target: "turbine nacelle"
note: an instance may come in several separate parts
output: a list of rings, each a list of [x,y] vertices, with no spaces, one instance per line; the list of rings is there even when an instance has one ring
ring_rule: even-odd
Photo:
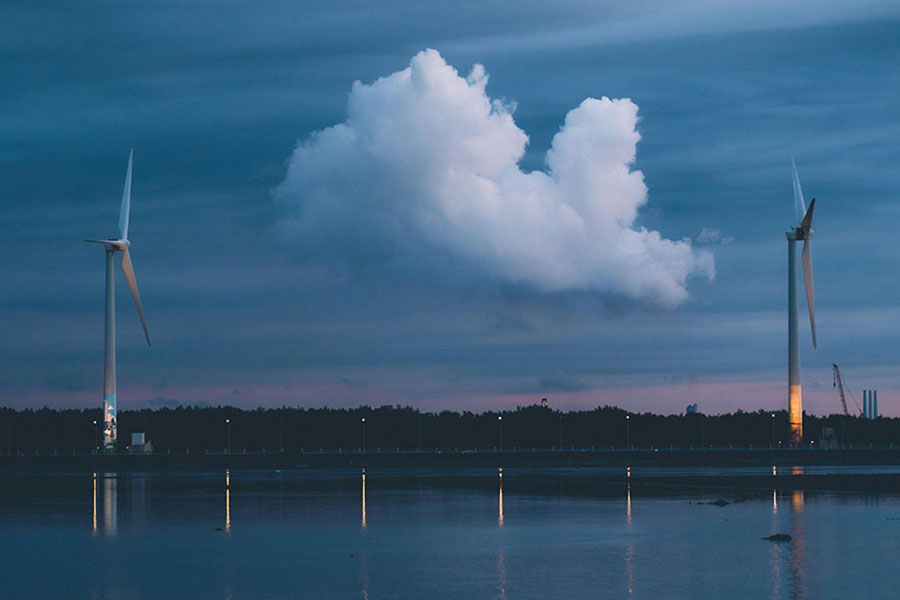
[[[118,239],[96,240],[98,239],[87,239],[86,242],[103,244],[109,247],[115,251],[126,251],[131,244],[131,242],[127,240]]]

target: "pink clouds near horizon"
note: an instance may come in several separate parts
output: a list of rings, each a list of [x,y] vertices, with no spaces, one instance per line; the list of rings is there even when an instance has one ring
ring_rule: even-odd
[[[614,406],[633,412],[650,412],[664,414],[682,414],[688,404],[698,404],[702,413],[718,414],[738,411],[781,410],[786,407],[786,394],[782,380],[678,382],[649,385],[626,384],[590,387],[584,390],[507,393],[476,389],[466,392],[454,391],[448,386],[427,390],[413,390],[406,386],[350,380],[323,383],[276,385],[138,387],[119,390],[119,410],[187,406],[233,406],[245,409],[287,407],[320,408],[353,408],[366,405],[370,406],[393,405],[410,406],[429,412],[447,410],[480,412],[488,410],[506,410],[537,403],[546,397],[552,408],[564,410],[588,410],[601,406]],[[61,391],[44,389],[22,391],[17,394],[7,393],[0,397],[0,406],[17,409],[47,407],[58,409],[100,407],[100,390]],[[840,403],[836,391],[831,388],[817,389],[809,386],[804,389],[804,408],[807,413],[819,415],[840,413]],[[879,396],[881,414],[888,417],[900,416],[895,408],[900,390],[880,389]],[[853,415],[856,407],[848,397],[848,407]]]

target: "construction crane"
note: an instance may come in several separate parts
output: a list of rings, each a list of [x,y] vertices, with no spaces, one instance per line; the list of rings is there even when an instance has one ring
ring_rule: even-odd
[[[844,382],[837,364],[833,362],[833,370],[834,380],[833,385],[838,388],[844,416],[849,416],[849,414],[845,397],[845,391]],[[851,393],[851,397],[859,410],[862,412],[858,405],[855,398],[853,398]],[[847,393],[851,392],[848,388]]]
[[[844,388],[838,365],[833,362],[833,385],[838,388],[844,416],[849,416],[849,414],[845,398]]]

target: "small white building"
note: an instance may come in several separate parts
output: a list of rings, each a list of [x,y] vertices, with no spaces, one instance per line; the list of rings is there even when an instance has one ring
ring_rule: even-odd
[[[148,440],[146,440],[144,432],[132,432],[131,437],[131,444],[129,447],[129,453],[136,454],[148,454],[153,452],[152,443]]]

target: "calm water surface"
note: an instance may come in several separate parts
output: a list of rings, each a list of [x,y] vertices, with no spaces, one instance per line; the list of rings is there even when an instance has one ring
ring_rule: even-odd
[[[688,491],[622,484],[567,491],[565,469],[489,471],[367,472],[244,471],[162,474],[0,474],[0,573],[2,598],[411,598],[893,598],[900,585],[900,496],[759,491],[753,493]],[[777,543],[760,539],[775,532],[791,534],[791,542]],[[703,503],[719,498],[732,502],[724,508]]]

